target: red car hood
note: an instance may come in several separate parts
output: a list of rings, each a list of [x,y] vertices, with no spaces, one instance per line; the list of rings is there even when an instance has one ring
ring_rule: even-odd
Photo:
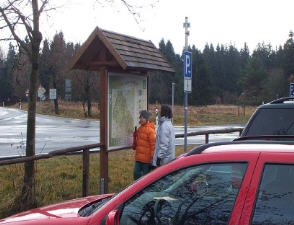
[[[89,220],[86,218],[80,217],[78,213],[79,209],[89,203],[113,195],[111,194],[104,195],[99,195],[76,199],[71,200],[60,203],[30,210],[25,212],[20,213],[4,219],[0,219],[0,224],[7,224],[5,223],[12,224],[77,224],[75,223],[71,223],[71,221],[77,222],[77,218],[81,218],[81,224],[85,224],[83,222]],[[60,220],[64,221],[62,223],[58,223],[62,221]],[[54,221],[54,223],[50,223]]]

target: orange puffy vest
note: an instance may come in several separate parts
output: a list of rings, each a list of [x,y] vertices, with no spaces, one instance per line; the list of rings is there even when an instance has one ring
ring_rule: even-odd
[[[147,123],[142,125],[138,128],[137,135],[136,151],[135,158],[136,161],[146,163],[151,163],[151,162],[153,158],[155,143],[156,136],[154,123],[150,121],[147,121]]]

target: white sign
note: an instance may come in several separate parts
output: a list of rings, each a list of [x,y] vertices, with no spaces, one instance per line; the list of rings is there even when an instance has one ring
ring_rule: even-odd
[[[187,92],[191,92],[192,86],[192,80],[190,79],[184,79],[184,91]]]
[[[29,95],[29,89],[26,89],[25,94],[27,98]]]
[[[65,79],[65,100],[67,101],[71,101],[72,85],[72,80],[70,79]]]
[[[56,89],[50,89],[49,92],[49,98],[52,100],[56,99]]]

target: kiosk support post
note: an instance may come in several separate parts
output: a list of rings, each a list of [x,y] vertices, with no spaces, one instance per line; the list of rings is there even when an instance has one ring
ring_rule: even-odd
[[[104,67],[100,69],[100,101],[100,141],[101,145],[100,150],[100,194],[103,194],[108,193],[108,146],[107,139],[108,141],[107,122],[107,113],[108,81],[108,73],[107,69]]]

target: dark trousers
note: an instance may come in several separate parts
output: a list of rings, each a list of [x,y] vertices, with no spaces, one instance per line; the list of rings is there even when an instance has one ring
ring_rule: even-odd
[[[149,163],[145,163],[136,161],[135,163],[133,175],[135,181],[136,180],[140,178],[140,177],[145,175],[145,174],[149,173],[151,168]]]

